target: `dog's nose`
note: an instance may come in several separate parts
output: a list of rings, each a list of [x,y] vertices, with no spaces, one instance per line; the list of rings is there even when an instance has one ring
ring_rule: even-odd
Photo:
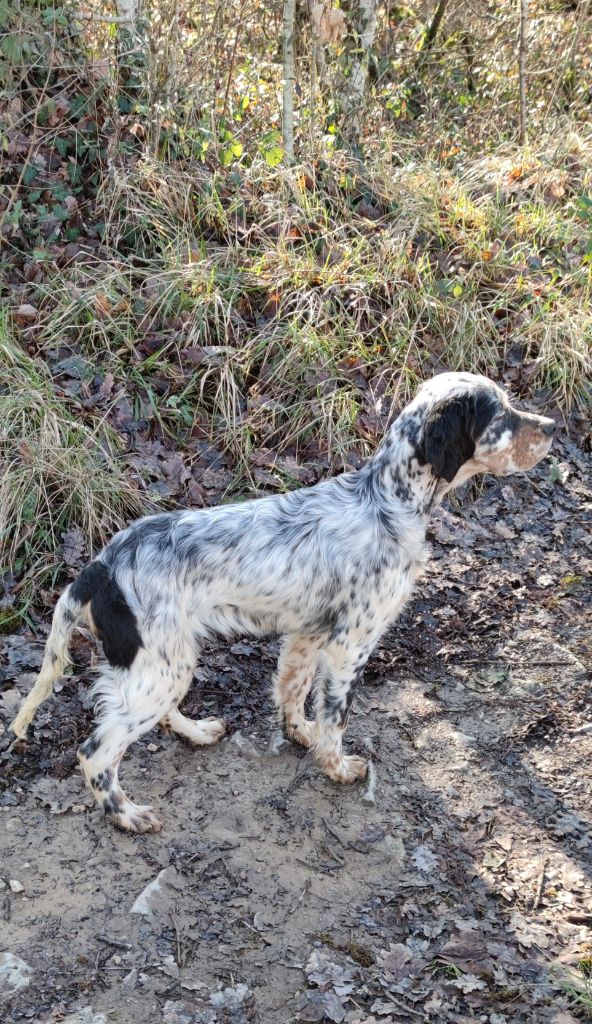
[[[545,435],[551,436],[555,433],[557,428],[557,424],[553,420],[549,419],[545,419],[542,425],[542,430]]]

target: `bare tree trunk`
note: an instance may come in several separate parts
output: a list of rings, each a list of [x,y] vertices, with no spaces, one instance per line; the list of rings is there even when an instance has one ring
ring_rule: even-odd
[[[443,19],[448,2],[448,0],[439,0],[437,7],[432,20],[426,32],[422,47],[422,51],[426,51],[432,47],[434,43],[441,23]]]
[[[125,28],[132,34],[135,30],[139,14],[139,5],[138,0],[116,0],[116,4],[118,15],[120,25]]]
[[[520,4],[520,19],[519,38],[518,59],[519,81],[519,93],[520,109],[519,132],[518,140],[520,145],[524,145],[526,141],[527,121],[526,65],[527,48],[526,37],[528,6],[528,0],[519,0]]]
[[[283,138],[286,157],[289,162],[294,162],[294,83],[295,79],[294,62],[294,35],[295,13],[295,0],[284,0],[283,17],[283,74],[284,78],[283,91]]]
[[[323,82],[326,74],[326,68],[325,55],[318,28],[315,24],[312,15],[312,10],[314,6],[314,0],[308,0],[308,11],[311,28],[312,44],[311,69],[311,95],[314,103],[315,86],[317,81]]]
[[[472,94],[475,92],[475,88],[473,71],[474,67],[474,55],[472,39],[468,32],[465,32],[462,38],[462,45],[465,53],[466,67],[467,91]]]
[[[130,106],[139,101],[146,84],[145,80],[140,85],[139,74],[141,68],[144,45],[144,40],[140,40],[139,25],[141,12],[140,8],[141,0],[116,0],[117,22],[116,56],[118,77],[118,90],[121,96],[125,97]]]
[[[363,103],[371,55],[377,24],[377,0],[359,0],[359,38],[356,56],[352,65],[351,75],[347,83],[347,94],[343,106],[347,120],[344,126],[344,134],[349,137],[350,141],[357,142],[362,128]]]

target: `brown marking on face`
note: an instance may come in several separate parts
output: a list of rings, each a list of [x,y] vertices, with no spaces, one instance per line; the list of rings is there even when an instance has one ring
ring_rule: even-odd
[[[521,468],[529,469],[533,464],[533,458],[538,462],[539,454],[545,446],[541,431],[533,425],[527,423],[519,428],[514,437],[510,448],[512,460]]]
[[[527,421],[522,423],[515,432],[511,442],[503,451],[493,453],[487,457],[487,466],[495,475],[503,475],[519,470],[529,470],[541,460],[548,452],[550,445],[549,439],[544,436],[541,430],[536,424]]]

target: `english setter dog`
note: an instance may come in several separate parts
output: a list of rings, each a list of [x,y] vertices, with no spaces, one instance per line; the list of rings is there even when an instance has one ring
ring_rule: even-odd
[[[391,426],[375,456],[360,469],[293,492],[196,511],[181,511],[144,517],[116,535],[58,600],[39,677],[10,728],[22,739],[38,705],[49,696],[68,659],[68,642],[77,623],[85,624],[101,640],[106,662],[94,687],[99,709],[97,727],[78,752],[84,776],[98,803],[119,827],[134,832],[158,831],[162,825],[149,806],[136,806],[118,784],[118,766],[128,746],[158,723],[196,745],[214,744],[226,731],[222,720],[191,721],[177,709],[189,689],[202,644],[216,635],[280,635],[283,639],[274,687],[275,703],[288,736],[311,750],[323,771],[334,781],[346,784],[364,776],[368,766],[361,757],[344,755],[341,745],[354,693],[372,650],[406,603],[427,557],[425,535],[431,511],[448,491],[479,473],[507,474],[529,469],[548,453],[555,428],[554,420],[513,409],[503,391],[487,378],[466,373],[444,373],[425,383]],[[305,701],[314,686],[315,721],[305,719]]]

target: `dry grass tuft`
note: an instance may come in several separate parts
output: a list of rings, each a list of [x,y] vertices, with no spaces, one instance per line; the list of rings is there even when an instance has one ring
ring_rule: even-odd
[[[3,572],[9,571],[20,576],[19,591],[22,600],[26,602],[35,587],[50,582],[63,567],[63,536],[66,531],[80,530],[80,542],[89,554],[93,544],[100,544],[128,519],[141,513],[146,504],[118,458],[113,435],[100,423],[92,428],[76,419],[55,394],[50,381],[38,363],[29,358],[9,336],[5,323],[0,324],[0,357],[3,367],[0,395],[0,563]]]
[[[42,339],[68,338],[120,374],[133,374],[136,380],[160,362],[163,373],[173,357],[182,368],[188,348],[194,356],[183,390],[184,407],[246,466],[250,449],[260,445],[301,453],[313,440],[338,469],[352,447],[368,451],[382,431],[391,409],[405,400],[421,378],[444,369],[466,369],[501,377],[509,365],[520,368],[519,379],[509,378],[519,391],[541,389],[565,410],[589,405],[592,368],[591,260],[592,226],[577,203],[592,187],[591,147],[580,137],[569,136],[551,152],[544,139],[538,151],[501,150],[495,157],[475,158],[454,172],[424,161],[398,169],[378,157],[370,167],[338,153],[328,164],[273,169],[261,162],[229,171],[172,168],[148,157],[130,169],[116,168],[102,190],[104,234],[101,263],[80,261],[40,290]]]

